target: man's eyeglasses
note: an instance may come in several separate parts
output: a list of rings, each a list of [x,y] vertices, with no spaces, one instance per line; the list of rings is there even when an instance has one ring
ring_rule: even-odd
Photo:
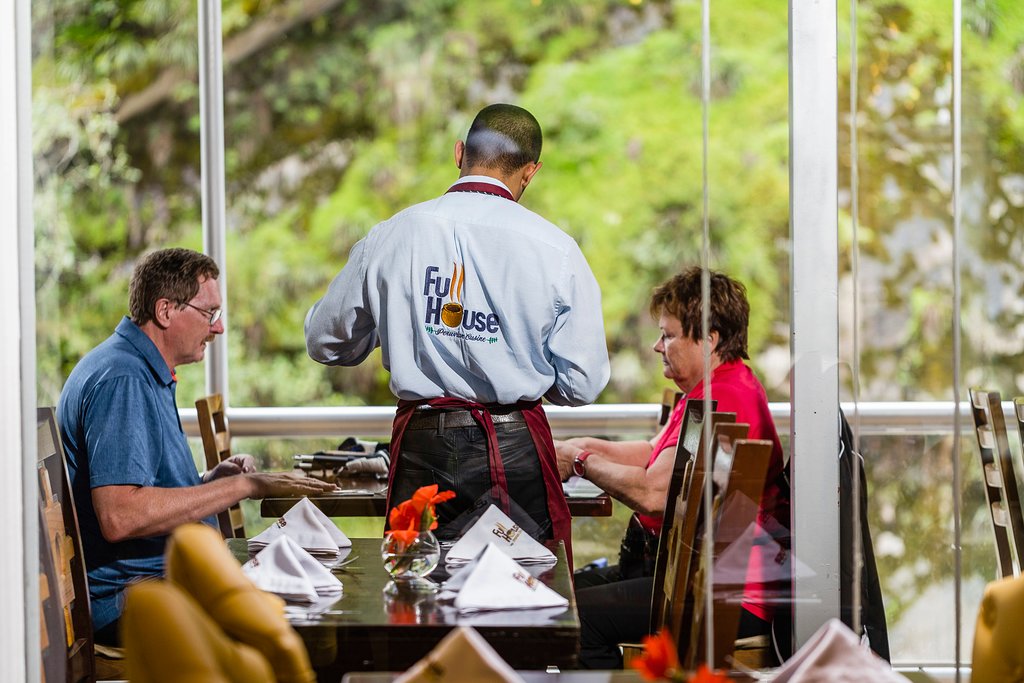
[[[189,303],[185,302],[184,305],[194,309],[209,316],[209,325],[211,326],[215,325],[222,315],[222,309],[217,308],[209,310],[198,307]]]

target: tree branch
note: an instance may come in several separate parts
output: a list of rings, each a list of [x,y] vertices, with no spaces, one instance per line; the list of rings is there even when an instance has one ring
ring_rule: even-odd
[[[296,26],[306,23],[334,9],[343,0],[294,0],[274,10],[225,42],[223,50],[223,62],[225,71],[241,61],[271,45]],[[155,108],[171,96],[179,85],[190,80],[194,81],[198,75],[194,72],[188,72],[175,65],[166,69],[149,85],[140,91],[124,97],[114,114],[115,120],[120,125]]]

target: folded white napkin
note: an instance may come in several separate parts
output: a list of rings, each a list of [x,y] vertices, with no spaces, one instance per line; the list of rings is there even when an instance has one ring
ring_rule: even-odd
[[[833,618],[825,624],[787,661],[778,669],[774,678],[775,683],[861,683],[867,681],[874,683],[906,683],[906,678],[892,671],[890,665],[861,644],[857,636],[842,622]]]
[[[334,560],[340,548],[351,547],[352,542],[325,514],[304,497],[266,530],[249,540],[250,552],[267,546],[280,536],[287,536],[312,555]]]
[[[478,520],[448,552],[445,560],[446,566],[453,567],[463,566],[475,558],[483,548],[490,544],[496,545],[501,551],[521,564],[554,564],[556,560],[555,555],[543,545],[527,534],[496,506],[491,505]]]
[[[594,498],[604,493],[602,489],[592,482],[574,475],[562,483],[563,492],[567,497],[574,498]]]
[[[473,628],[460,626],[455,628],[429,653],[406,672],[395,679],[394,683],[434,683],[439,680],[452,681],[472,681],[476,683],[524,683],[524,679],[504,661],[484,639]]]
[[[487,550],[493,544],[489,544],[478,552],[477,556],[467,563],[449,568],[449,577],[442,585],[438,598],[452,600],[470,577]],[[522,569],[535,578],[550,570],[551,565],[528,564],[523,566],[517,562]]]
[[[278,594],[284,599],[311,603],[317,600],[319,596],[340,595],[343,589],[342,582],[313,557],[288,536],[280,536],[242,566],[243,573],[260,589]]]
[[[473,564],[445,583],[445,590],[455,592],[454,605],[460,612],[507,609],[526,609],[568,606],[568,600],[551,589],[505,553],[498,545],[492,543],[487,545]]]

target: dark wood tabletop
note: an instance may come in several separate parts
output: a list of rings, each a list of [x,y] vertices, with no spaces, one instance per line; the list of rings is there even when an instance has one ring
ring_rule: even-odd
[[[573,668],[577,660],[580,627],[564,546],[560,543],[552,548],[557,558],[555,566],[540,573],[538,578],[570,602],[565,610],[500,610],[461,616],[452,605],[431,595],[403,595],[392,597],[384,592],[391,580],[384,569],[380,553],[381,538],[356,538],[344,559],[348,563],[334,571],[344,584],[342,597],[324,609],[319,610],[289,604],[288,617],[306,644],[320,680],[336,682],[348,671],[403,671],[423,657],[456,625],[472,625],[512,667],[543,670],[550,666]],[[246,539],[228,539],[229,547],[240,562],[247,560],[248,552]],[[442,581],[448,577],[442,561],[431,579]]]
[[[370,477],[338,477],[339,492],[318,496],[310,496],[309,500],[329,517],[383,517],[386,513],[386,498],[387,482]],[[595,496],[580,497],[566,496],[570,514],[574,517],[608,517],[612,515],[612,500],[608,494],[602,493]],[[276,518],[282,516],[300,499],[292,497],[285,498],[267,498],[262,500],[260,511],[261,516]]]

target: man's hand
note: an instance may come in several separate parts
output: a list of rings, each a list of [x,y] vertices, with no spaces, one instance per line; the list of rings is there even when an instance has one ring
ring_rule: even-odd
[[[558,468],[561,479],[565,482],[573,473],[573,463],[576,455],[583,451],[583,449],[573,444],[572,440],[566,441],[554,440],[555,449]]]
[[[203,479],[204,483],[212,481],[221,477],[252,473],[256,471],[254,460],[250,454],[238,454],[226,459],[222,461],[215,467],[204,474]]]
[[[254,486],[254,491],[249,497],[259,499],[273,497],[288,497],[313,495],[330,492],[336,490],[335,484],[322,481],[318,479],[300,474],[288,472],[266,472],[247,474]]]

